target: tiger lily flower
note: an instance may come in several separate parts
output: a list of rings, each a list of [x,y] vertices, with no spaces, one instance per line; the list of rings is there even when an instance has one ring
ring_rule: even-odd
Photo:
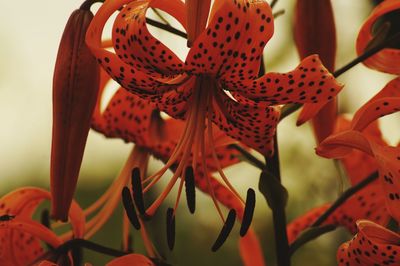
[[[371,42],[376,36],[379,38],[389,38],[395,35],[399,36],[399,29],[397,20],[400,13],[400,2],[396,0],[386,0],[381,2],[378,6],[376,6],[370,15],[363,24],[358,36],[356,46],[357,54],[361,54],[369,47]],[[400,67],[398,63],[400,59],[400,50],[398,44],[392,44],[391,46],[382,50],[363,62],[368,67],[383,72],[398,75],[400,75]]]
[[[388,224],[393,212],[396,212],[394,206],[390,212],[384,203],[396,196],[396,188],[391,188],[391,182],[395,182],[395,177],[385,176],[384,166],[396,167],[396,161],[385,155],[379,155],[381,152],[377,149],[388,150],[394,150],[387,153],[395,152],[399,148],[388,147],[388,144],[382,139],[382,135],[375,120],[380,117],[400,110],[400,95],[398,89],[400,85],[400,78],[396,78],[388,83],[384,88],[358,110],[354,116],[351,123],[343,118],[339,119],[337,133],[331,137],[318,148],[317,152],[330,157],[339,157],[343,164],[353,186],[375,171],[379,170],[381,178],[373,182],[357,193],[350,198],[327,219],[324,224],[344,225],[350,232],[355,233],[357,229],[355,222],[361,219],[367,219],[384,226]],[[293,241],[301,231],[310,226],[324,211],[330,207],[329,203],[311,210],[304,215],[294,220],[288,227],[288,236]],[[375,156],[371,156],[370,146],[374,146],[377,151]],[[382,184],[392,192],[386,193],[382,193]],[[348,150],[347,146],[362,150]],[[351,143],[353,137],[358,140]],[[383,162],[386,160],[391,160],[391,162]],[[364,145],[355,146],[361,143]],[[333,155],[336,150],[338,153]]]
[[[400,265],[400,259],[399,255],[400,249],[400,235],[387,229],[382,226],[366,220],[361,220],[357,222],[358,233],[349,241],[341,245],[338,250],[337,256],[338,266],[355,265],[363,265],[367,266],[384,265]]]
[[[53,122],[50,176],[52,200],[52,208],[51,212],[53,218],[64,221],[67,219],[68,213],[73,197],[78,178],[86,141],[90,127],[91,116],[96,102],[99,78],[99,67],[95,59],[91,54],[85,43],[85,37],[86,30],[93,16],[89,8],[84,5],[79,9],[75,10],[71,15],[64,30],[60,44],[54,71],[53,86]]]
[[[400,94],[398,89],[400,82],[400,78],[396,78],[387,84],[383,89],[361,108],[355,115],[351,124],[351,130],[341,132],[329,137],[321,143],[317,149],[317,153],[322,156],[330,158],[336,158],[344,156],[353,149],[359,150],[375,158],[378,167],[379,175],[379,179],[389,214],[396,220],[400,220],[400,210],[398,207],[398,202],[400,199],[400,195],[399,191],[400,187],[400,147],[394,147],[380,144],[369,138],[361,132],[371,123],[383,116],[400,111]]]
[[[45,252],[42,247],[42,241],[55,248],[60,245],[69,238],[64,235],[58,236],[48,228],[40,223],[33,220],[32,216],[39,204],[45,200],[50,200],[51,196],[49,192],[38,188],[30,187],[25,187],[13,191],[3,196],[0,200],[0,212],[1,216],[0,223],[0,265],[18,266],[19,265],[24,266],[33,262]],[[72,229],[74,237],[81,238],[84,233],[84,220],[83,212],[77,204],[73,200],[69,216],[71,221]]]
[[[148,179],[152,182],[144,189],[146,190],[156,183],[171,166],[177,164],[176,170],[166,189],[146,212],[151,216],[166,197],[180,176],[184,176],[185,169],[190,165],[196,171],[199,162],[206,177],[209,171],[206,166],[206,145],[210,148],[220,175],[229,186],[228,180],[220,167],[213,140],[213,122],[230,136],[266,155],[272,154],[273,138],[280,113],[277,105],[287,103],[328,102],[340,91],[341,87],[321,63],[316,55],[308,57],[294,70],[285,74],[269,73],[257,79],[263,48],[273,34],[273,18],[270,6],[265,1],[244,1],[222,0],[214,3],[207,27],[195,40],[184,63],[171,50],[150,34],[146,26],[145,17],[148,8],[158,8],[172,15],[186,28],[185,6],[181,1],[175,0],[168,1],[162,0],[134,1],[121,0],[119,1],[105,1],[96,14],[87,31],[86,42],[98,61],[114,80],[131,93],[153,102],[162,111],[175,118],[185,120],[185,128],[176,147],[163,168]],[[114,22],[112,39],[114,52],[104,49],[101,44],[103,28],[109,17],[121,8]],[[227,95],[225,91],[229,91],[234,99]]]
[[[133,154],[129,158],[120,175],[98,201],[85,210],[86,216],[105,205],[95,217],[102,217],[93,222],[90,218],[88,223],[96,227],[87,227],[88,232],[95,232],[110,216],[120,198],[120,193],[115,193],[128,183],[131,169],[139,167],[142,181],[146,175],[147,163],[150,155],[167,162],[179,140],[179,135],[184,129],[184,122],[176,119],[164,119],[159,116],[158,112],[152,104],[128,92],[124,88],[119,88],[108,103],[103,112],[100,108],[103,98],[103,89],[107,82],[107,75],[102,71],[100,93],[93,117],[92,128],[110,138],[119,138],[127,142],[135,143]],[[194,182],[198,188],[211,196],[214,202],[219,202],[231,209],[235,210],[239,220],[243,220],[244,210],[243,202],[236,197],[231,190],[211,175],[205,175],[200,168],[194,174]],[[251,228],[240,241],[240,252],[246,265],[264,265],[262,254],[257,238]],[[236,142],[221,131],[215,128],[214,141],[221,168],[226,167],[238,162],[236,150],[227,149],[227,145]],[[145,231],[141,231],[148,255],[155,258],[157,255]],[[211,153],[209,151],[206,162],[208,168],[212,171],[218,171]],[[126,216],[124,216],[123,238],[125,247],[128,241],[129,229]],[[184,179],[181,179],[180,187],[174,209],[175,213],[180,198]],[[143,222],[139,214],[140,230],[145,230]],[[147,192],[144,188],[143,193]]]
[[[334,71],[336,52],[336,31],[332,6],[330,0],[316,0],[312,1],[306,0],[297,0],[295,8],[294,33],[295,44],[301,59],[305,58],[313,54],[318,54],[322,61],[329,71]],[[317,113],[312,120],[313,129],[318,143],[331,134],[334,130],[337,113],[337,102],[335,98],[328,102],[316,103],[306,103],[297,121],[298,126],[308,120],[310,115]]]

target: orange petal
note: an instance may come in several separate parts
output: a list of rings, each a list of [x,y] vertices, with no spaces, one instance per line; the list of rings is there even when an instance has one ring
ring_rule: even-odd
[[[362,54],[365,50],[370,41],[374,38],[373,33],[374,27],[377,21],[384,16],[384,15],[394,11],[398,11],[400,8],[400,2],[397,0],[385,0],[375,8],[371,14],[364,23],[360,31],[357,39],[356,48],[358,55]],[[388,73],[399,75],[400,73],[400,66],[398,62],[400,61],[400,50],[392,48],[387,48],[382,50],[376,54],[365,60],[363,62],[366,66],[376,70]]]
[[[186,68],[189,72],[202,74],[203,73],[215,74],[218,77],[228,78],[233,75],[235,78],[253,79],[257,77],[260,66],[262,53],[265,45],[273,35],[274,28],[272,12],[270,6],[264,1],[255,1],[241,0],[237,1],[225,0],[214,1],[212,14],[207,27],[198,37],[190,50],[186,60]]]
[[[187,10],[186,14],[187,14],[187,24],[188,44],[190,48],[196,39],[205,28],[207,23],[208,16],[211,2],[211,0],[186,0],[185,5]]]
[[[95,59],[91,54],[85,43],[85,34],[93,15],[89,10],[82,10],[80,9],[73,12],[70,17],[65,28],[60,44],[54,73],[53,84],[53,128],[51,162],[51,179],[52,207],[52,215],[55,219],[66,220],[75,189],[88,133],[90,126],[91,117],[95,106],[99,84],[99,68]]]
[[[118,14],[114,22],[113,29],[113,47],[118,57],[126,64],[132,66],[137,70],[152,76],[162,78],[166,75],[172,75],[182,73],[183,62],[166,46],[152,35],[148,30],[146,22],[146,13],[148,8],[157,6],[156,4],[165,1],[132,1],[124,6]],[[177,5],[178,10],[184,8],[182,2],[178,0],[171,0],[167,2]],[[121,77],[124,77],[125,73],[122,73]]]
[[[395,147],[375,145],[371,145],[376,159],[379,165],[379,175],[380,181],[383,187],[383,192],[385,196],[386,204],[388,211],[391,215],[396,221],[400,221],[400,210],[399,206],[400,200],[400,147]]]
[[[223,81],[227,89],[229,89],[237,100],[246,104],[269,105],[292,103],[326,103],[339,93],[343,86],[334,79],[334,78],[322,64],[317,55],[313,55],[304,59],[294,70],[287,73],[280,73],[270,72],[255,80],[247,80],[241,81],[240,76],[232,77]]]
[[[400,111],[400,78],[396,78],[391,81],[377,94],[359,109],[354,116],[352,121],[351,128],[355,130],[362,131],[366,127],[372,122],[377,119],[383,116],[388,115],[392,113]]]
[[[155,264],[148,258],[140,254],[130,254],[114,259],[105,265],[108,266],[124,266],[128,265],[143,266],[155,266]]]
[[[316,151],[318,155],[329,158],[340,158],[350,153],[353,148],[360,150],[372,156],[373,156],[373,152],[371,146],[369,142],[363,134],[357,131],[345,131],[333,135],[327,138],[317,147]]]
[[[381,226],[366,220],[362,220],[357,223],[359,231],[352,240],[343,244],[338,250],[337,255],[338,266],[353,265],[363,265],[367,266],[380,265],[400,265],[400,260],[398,255],[400,251],[400,236],[392,232]]]
[[[39,223],[28,219],[15,217],[15,218],[9,221],[0,222],[0,265],[8,265],[23,266],[30,263],[44,252],[39,240],[43,241],[49,244],[53,247],[58,247],[62,242],[51,230]]]
[[[262,255],[263,253],[259,244],[259,242],[256,235],[252,229],[250,229],[244,237],[240,238],[239,245],[239,249],[241,257],[245,266],[261,266],[265,265],[264,259]]]
[[[102,39],[103,30],[108,19],[116,12],[126,4],[133,2],[130,0],[120,0],[116,1],[107,1],[100,7],[92,21],[87,31],[86,38],[86,42],[91,51],[101,65],[111,77],[119,83],[126,89],[138,94],[143,98],[157,97],[163,91],[171,89],[170,87],[165,88],[166,83],[173,82],[177,79],[176,75],[162,77],[153,70],[153,75],[140,71],[133,66],[125,62],[123,58],[127,59],[129,54],[125,53],[124,55],[119,54],[122,58],[118,57],[116,53],[110,51],[103,46]],[[160,8],[173,16],[185,26],[185,15],[182,1],[177,0],[171,1],[154,0],[156,1],[141,1],[132,5],[136,6],[139,4],[147,8],[149,3],[151,2],[151,7]],[[125,34],[124,38],[127,44],[133,42],[129,39],[133,36]],[[146,34],[150,41],[154,42],[154,37]],[[115,37],[114,50],[116,50],[117,41]],[[146,23],[139,25],[145,29]],[[127,8],[124,12],[130,12]],[[140,10],[135,11],[141,14]],[[142,30],[136,27],[135,30]],[[145,59],[152,60],[153,58],[147,58]],[[135,51],[130,48],[130,52]],[[139,52],[145,48],[141,47],[142,48]],[[148,55],[151,56],[149,51]]]
[[[45,190],[39,188],[33,187],[22,187],[7,194],[0,199],[0,212],[11,215],[26,219],[32,219],[32,215],[36,210],[40,203],[41,203],[45,200],[51,200],[51,196],[49,192]],[[74,236],[77,238],[83,237],[84,229],[85,217],[81,208],[77,203],[73,200],[70,208],[69,215],[73,229]]]

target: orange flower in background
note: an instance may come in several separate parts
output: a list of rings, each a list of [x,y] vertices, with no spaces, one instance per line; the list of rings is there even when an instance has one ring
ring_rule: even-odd
[[[86,30],[93,16],[88,7],[83,6],[82,8],[74,11],[71,15],[64,30],[59,48],[54,72],[53,85],[53,124],[51,158],[51,170],[50,168],[51,180],[52,208],[51,212],[54,219],[65,221],[67,218],[69,209],[74,195],[87,137],[90,127],[91,116],[96,102],[99,78],[99,67],[95,59],[91,54],[85,43],[85,37]]]
[[[328,224],[344,226],[353,234],[357,232],[356,221],[362,219],[367,219],[385,226],[389,223],[390,216],[385,206],[385,198],[383,194],[378,180],[372,182],[361,190],[356,193],[348,199],[325,220],[321,225],[328,225]],[[367,177],[377,171],[378,165],[374,158],[360,151],[354,150],[340,160],[343,164],[351,185],[354,186]],[[310,227],[332,204],[328,203],[312,209],[292,221],[287,227],[289,242],[293,242],[302,231]],[[385,145],[388,145],[382,140],[382,136],[377,123],[373,123],[367,127],[363,133],[367,137]],[[350,128],[350,122],[343,117],[339,117],[336,133]]]
[[[7,266],[24,266],[31,263],[45,252],[42,247],[42,241],[50,245],[55,248],[69,239],[66,235],[58,236],[52,231],[40,223],[32,220],[32,216],[39,204],[45,200],[51,200],[50,193],[42,189],[30,187],[25,187],[13,191],[7,194],[0,199],[0,212],[2,219],[0,219],[0,264]],[[78,238],[83,237],[85,220],[81,208],[74,202],[72,202],[70,213],[70,218],[74,237]]]
[[[394,36],[395,34],[399,35],[399,26],[397,21],[400,14],[400,1],[396,0],[386,0],[375,7],[373,11],[364,23],[359,33],[356,46],[357,54],[362,54],[367,48],[373,38],[379,34],[383,36],[381,37],[388,38]],[[376,54],[362,62],[368,67],[383,72],[400,75],[400,67],[398,62],[400,61],[400,52],[399,47],[393,46],[382,50]]]
[[[394,167],[400,163],[384,155],[380,155],[378,149],[385,150],[393,150],[388,153],[396,152],[396,148],[392,148],[382,139],[382,135],[375,120],[380,117],[400,110],[400,78],[396,78],[388,83],[384,88],[358,110],[354,116],[351,123],[343,118],[339,118],[337,132],[338,132],[321,144],[317,151],[322,153],[323,156],[338,157],[339,155],[333,155],[336,150],[340,153],[340,160],[343,164],[353,186],[377,170],[381,172],[381,180],[376,180],[352,196],[327,219],[324,224],[344,225],[352,233],[356,233],[356,221],[362,219],[367,219],[385,226],[388,224],[393,212],[397,212],[393,205],[391,213],[386,207],[385,202],[396,195],[396,188],[391,188],[390,182],[395,182],[395,177],[382,176],[387,170],[383,169],[385,166]],[[330,203],[313,209],[301,216],[297,218],[288,225],[288,236],[292,242],[300,232],[307,228],[324,212],[330,207]],[[387,194],[382,193],[382,188],[381,184],[389,183],[388,189],[392,192]],[[372,157],[368,150],[369,145],[376,146],[376,155]],[[362,151],[350,150],[344,147],[353,147]],[[381,160],[393,160],[389,164]],[[374,144],[367,144],[370,142]]]
[[[351,265],[363,265],[367,266],[384,265],[400,265],[400,259],[399,255],[400,251],[400,235],[397,234],[375,223],[365,220],[361,220],[357,222],[358,233],[350,241],[343,244],[341,246],[338,250],[337,256],[338,266]]]
[[[399,189],[400,189],[400,151],[399,147],[393,147],[385,145],[367,137],[362,131],[371,123],[381,117],[396,112],[400,110],[400,92],[399,90],[400,78],[396,78],[390,82],[375,96],[361,108],[355,115],[351,124],[351,130],[341,132],[331,136],[322,142],[317,149],[317,153],[322,156],[332,158],[342,157],[347,154],[353,149],[359,150],[375,158],[376,163],[378,164],[379,178],[386,204],[389,213],[394,219],[399,220],[400,216],[400,210],[398,207],[398,202],[400,199]]]
[[[184,131],[184,122],[176,119],[163,119],[153,105],[121,88],[118,89],[106,106],[105,111],[100,110],[104,86],[101,86],[101,93],[96,106],[93,118],[93,128],[108,137],[113,138],[120,138],[127,142],[135,142],[134,155],[131,155],[129,161],[135,160],[142,162],[141,166],[136,165],[139,169],[140,178],[145,181],[148,158],[150,154],[164,161],[168,160],[179,140],[180,132]],[[194,174],[194,182],[197,187],[211,196],[219,211],[217,201],[231,209],[235,210],[241,221],[245,211],[242,201],[237,198],[232,190],[210,175],[205,175],[199,168]],[[121,191],[128,181],[130,176],[130,170],[135,169],[134,164],[125,165],[119,177],[100,199],[85,211],[89,210],[93,211],[92,206],[111,205],[102,210],[101,224],[105,222],[103,218],[112,216],[110,211],[115,209],[111,202],[117,203],[121,195],[115,191]],[[262,253],[257,238],[251,229],[240,242],[241,255],[247,265],[263,265]],[[226,167],[238,162],[236,150],[228,149],[227,145],[235,142],[221,131],[215,128],[214,141],[217,145],[216,151],[221,167]],[[174,208],[175,214],[181,194],[184,182],[186,188],[189,211],[194,212],[194,202],[194,191],[188,195],[190,186],[186,183],[190,181],[181,178],[177,199]],[[217,167],[210,151],[206,160],[210,171],[216,171]],[[149,249],[151,258],[156,254],[151,248],[148,237],[142,233]],[[126,243],[130,230],[124,226],[124,238]],[[102,84],[106,85],[107,75],[102,75]],[[143,194],[151,188],[144,186]],[[144,223],[140,221],[140,230],[142,230]],[[99,228],[99,221],[92,224]],[[135,193],[135,187],[133,187],[133,196]],[[142,209],[138,214],[144,214]],[[140,209],[136,201],[135,206]]]

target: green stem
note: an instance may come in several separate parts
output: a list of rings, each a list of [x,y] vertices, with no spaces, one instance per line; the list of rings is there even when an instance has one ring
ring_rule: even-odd
[[[117,257],[123,256],[129,254],[118,250],[106,247],[90,241],[83,239],[73,239],[64,243],[58,247],[45,253],[37,259],[35,261],[32,265],[34,265],[38,262],[47,258],[51,258],[55,256],[57,257],[61,256],[69,251],[74,248],[86,248],[95,251],[99,253],[105,254],[110,256]]]
[[[237,144],[232,144],[228,147],[235,149],[241,153],[244,157],[247,160],[252,164],[258,168],[262,170],[266,167],[264,163],[253,155],[248,151],[242,147]]]
[[[277,266],[290,266],[289,246],[286,227],[286,221],[285,204],[276,204],[271,207],[274,228],[275,238],[275,244],[277,260]],[[274,139],[274,154],[270,157],[266,158],[266,170],[272,174],[281,185],[281,176],[280,167],[279,154],[277,134],[275,134]]]
[[[146,18],[146,21],[148,24],[166,31],[181,37],[183,38],[187,38],[187,34],[186,33],[179,30],[171,26],[157,21],[149,18]]]
[[[291,257],[300,247],[301,247],[312,240],[317,238],[320,236],[333,231],[337,228],[335,225],[326,225],[320,227],[312,228],[308,231],[306,231],[299,236],[290,246],[290,250],[289,251]]]
[[[379,177],[379,175],[377,171],[376,171],[355,185],[348,189],[327,209],[311,226],[314,227],[320,226],[322,223],[326,221],[329,216],[352,196],[356,193],[375,180]]]
[[[290,246],[290,255],[293,255],[300,247],[324,234],[332,231],[336,229],[336,225],[322,225],[329,217],[332,213],[345,203],[349,198],[369,184],[378,178],[379,175],[377,171],[376,171],[352,187],[346,190],[319,218],[311,225],[309,229],[304,231]]]

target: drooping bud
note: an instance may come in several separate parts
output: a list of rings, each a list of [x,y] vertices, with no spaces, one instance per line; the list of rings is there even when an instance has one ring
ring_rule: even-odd
[[[185,2],[187,14],[187,36],[188,34],[187,47],[191,47],[195,40],[206,27],[210,6],[211,0],[186,0]]]
[[[51,174],[52,218],[59,220],[67,220],[70,206],[76,186],[92,115],[95,105],[98,93],[99,83],[99,67],[95,58],[93,57],[85,43],[85,37],[86,31],[94,15],[87,8],[75,10],[71,15],[64,30],[59,48],[54,72],[53,83],[53,123],[52,138],[51,161]]]
[[[336,48],[336,32],[331,0],[298,0],[296,3],[295,12],[294,35],[295,43],[301,59],[313,54],[318,54],[322,61],[329,71],[334,71]],[[318,104],[305,104],[298,121],[298,125],[313,117],[312,121],[315,134],[318,142],[322,141],[333,132],[335,124],[337,111],[337,103],[335,98],[324,105]]]

